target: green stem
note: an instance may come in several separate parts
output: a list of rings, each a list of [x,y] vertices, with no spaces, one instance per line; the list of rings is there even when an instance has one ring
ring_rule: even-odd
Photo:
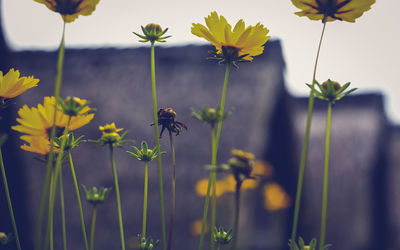
[[[143,214],[142,231],[142,237],[145,238],[146,238],[146,234],[147,216],[147,209],[148,191],[148,162],[145,162],[145,169],[144,186],[144,195],[143,210]]]
[[[78,184],[75,171],[74,166],[72,159],[72,155],[70,149],[68,152],[69,161],[72,175],[74,183],[74,186],[77,198],[80,216],[81,225],[83,237],[84,239],[85,249],[88,250],[89,250],[88,242],[87,237],[86,229],[85,225],[83,212],[81,199],[80,197],[80,193]]]
[[[92,216],[91,230],[90,237],[90,250],[93,250],[94,248],[95,231],[96,218],[97,214],[97,206],[95,205],[93,205]]]
[[[67,125],[63,133],[63,136],[58,155],[57,155],[55,171],[54,169],[52,179],[50,186],[49,208],[49,225],[50,227],[49,232],[50,250],[54,250],[54,233],[53,229],[54,213],[55,197],[57,186],[58,177],[61,170],[62,163],[64,152],[65,147],[67,139],[67,135],[69,132],[69,128],[71,120],[71,118],[69,115]]]
[[[218,244],[217,250],[220,250],[221,246],[221,244]]]
[[[315,80],[320,51],[324,33],[325,32],[326,22],[324,22],[323,27],[321,34],[315,61],[314,68],[312,83],[311,82],[312,87],[310,91],[308,107],[307,119],[302,151],[299,170],[298,182],[297,186],[295,206],[293,220],[291,239],[291,244],[295,243],[298,224],[299,215],[301,199],[305,170],[307,160],[309,141],[310,134],[311,128],[311,121],[313,109],[314,101],[314,90]]]
[[[39,210],[38,218],[36,228],[35,246],[34,250],[41,250],[42,242],[42,229],[43,217],[45,209],[46,201],[49,194],[50,183],[50,179],[52,170],[52,165],[49,165],[51,166],[46,168],[46,173],[41,199]]]
[[[204,204],[202,221],[201,232],[199,246],[199,250],[201,250],[203,249],[203,245],[205,234],[205,230],[207,218],[208,208],[209,207],[210,193],[213,182],[213,172],[215,171],[210,171],[209,179],[208,182],[206,195],[205,200],[205,204]],[[215,128],[213,127],[211,127],[211,141],[212,151],[213,152],[214,152],[215,142]],[[213,162],[214,157],[213,159],[212,157],[212,162]],[[212,153],[212,155],[213,156],[214,154]],[[213,163],[212,166],[213,168]]]
[[[199,250],[203,250],[203,243],[205,231],[205,222],[207,217],[210,192],[211,187],[213,187],[214,193],[213,191],[212,206],[212,214],[216,215],[216,198],[215,185],[214,183],[216,179],[216,172],[214,171],[216,164],[217,154],[219,141],[221,133],[222,125],[222,118],[218,123],[216,136],[212,136],[212,148],[211,171],[209,177],[205,203],[203,213],[202,226],[199,246]],[[227,86],[230,69],[230,64],[227,64],[225,74],[222,93],[220,105],[220,111],[221,117],[223,116],[225,103]],[[211,235],[211,249],[213,250],[215,247],[215,243]],[[215,218],[214,220],[214,225],[210,225],[212,229],[215,224]],[[215,132],[213,126],[211,133]]]
[[[38,219],[36,228],[37,232],[35,243],[35,250],[41,250],[41,238],[43,218],[47,193],[48,191],[51,198],[51,190],[49,193],[48,188],[55,188],[49,184],[51,173],[53,171],[53,162],[55,157],[53,152],[54,150],[53,146],[50,146],[50,151],[48,155],[46,175],[45,181],[42,194],[41,205],[40,204]],[[65,28],[66,24],[64,21],[63,26],[62,37],[58,52],[57,71],[54,94],[55,98],[59,97],[60,93],[63,68],[64,57],[65,47]],[[55,107],[53,115],[54,119],[53,120],[50,138],[51,145],[53,145],[54,139],[56,135],[56,125],[55,127],[56,120],[57,108]],[[52,227],[51,223],[50,224],[48,220],[46,232],[50,232],[49,226]],[[48,236],[46,233],[46,239]],[[49,199],[49,204],[51,203]],[[54,185],[54,178],[53,183]]]
[[[120,233],[121,243],[121,249],[124,250],[125,250],[125,244],[124,235],[123,224],[122,215],[120,198],[120,194],[118,180],[117,172],[115,164],[114,156],[113,151],[113,145],[111,144],[109,144],[110,153],[110,157],[112,166],[113,174],[117,199],[118,214],[119,224]]]
[[[171,131],[169,131],[170,143],[172,159],[172,181],[171,200],[171,211],[170,220],[169,231],[168,244],[168,248],[166,249],[171,250],[172,248],[172,243],[174,227],[175,204],[175,190],[176,180],[175,182],[176,170],[175,151],[173,140],[173,137]]]
[[[15,219],[12,205],[10,196],[8,184],[6,176],[2,153],[1,148],[0,146],[0,163],[2,175],[6,197],[12,224],[14,233],[16,239],[17,247],[18,250],[21,250],[21,248],[19,236]]]
[[[67,243],[66,228],[65,213],[64,194],[63,188],[62,173],[62,168],[61,171],[59,173],[60,191],[60,203],[61,211],[62,227],[63,250],[67,250]]]
[[[321,224],[320,238],[319,245],[319,249],[322,250],[324,249],[325,242],[326,226],[327,203],[328,193],[328,179],[329,161],[329,157],[330,137],[331,125],[332,107],[332,103],[330,102],[329,101],[327,114],[326,129],[325,149],[324,170],[323,195],[322,203]]]
[[[156,86],[155,73],[155,67],[154,42],[151,45],[151,67],[152,89],[153,108],[154,120],[154,126],[155,130],[156,144],[161,153],[159,134],[157,102]],[[166,227],[165,222],[164,201],[163,186],[162,169],[161,154],[159,154],[157,158],[158,174],[159,183],[160,205],[161,223],[162,235],[162,239],[163,249],[166,250]]]
[[[217,154],[216,149],[217,145],[216,144],[215,133],[214,129],[211,130],[212,144],[212,159],[211,164],[212,168],[211,170],[212,178],[211,182],[212,188],[211,207],[212,207],[211,212],[211,232],[215,228],[216,224],[216,160]],[[210,241],[211,239],[210,245],[212,250],[215,248],[215,241],[214,234],[211,233],[211,234]]]
[[[240,206],[240,188],[242,183],[241,182],[237,182],[236,186],[235,199],[235,205],[234,220],[233,235],[231,247],[231,250],[236,250],[238,235],[239,224]]]

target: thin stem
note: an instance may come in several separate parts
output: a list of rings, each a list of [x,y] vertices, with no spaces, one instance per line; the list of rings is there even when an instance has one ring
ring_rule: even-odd
[[[295,242],[298,224],[299,214],[301,199],[305,170],[307,160],[309,141],[310,134],[311,128],[311,121],[313,109],[314,101],[314,87],[317,68],[318,61],[322,42],[324,33],[325,32],[326,22],[324,22],[323,27],[321,34],[315,61],[314,68],[312,83],[311,82],[312,87],[310,91],[308,107],[307,119],[304,139],[299,170],[298,182],[297,186],[295,206],[293,220],[291,239],[291,243],[294,244]]]
[[[154,42],[151,45],[151,67],[152,89],[153,108],[154,120],[154,126],[155,130],[156,144],[161,153],[159,134],[158,118],[157,109],[157,99],[156,88],[155,71],[155,67]],[[157,158],[158,174],[159,183],[160,205],[161,223],[162,235],[162,239],[163,249],[166,250],[166,228],[165,221],[164,202],[162,168],[161,154],[159,154]]]
[[[43,218],[47,193],[48,192],[50,198],[52,192],[48,190],[48,187],[53,188],[55,187],[50,185],[49,184],[51,172],[55,170],[53,170],[53,162],[55,157],[54,152],[54,146],[50,146],[50,151],[48,155],[46,175],[39,212],[37,224],[37,232],[35,244],[35,250],[40,250],[41,246],[41,238]],[[64,21],[63,26],[62,36],[58,52],[57,73],[55,83],[54,97],[57,99],[60,95],[61,83],[63,67],[65,47],[65,30],[66,24]],[[56,125],[55,127],[57,110],[56,103],[53,115],[52,128],[50,138],[50,144],[53,145],[54,139],[56,135]],[[50,224],[48,220],[46,232],[50,232],[50,227],[52,227],[52,221]],[[49,237],[46,233],[46,239]],[[54,185],[54,178],[53,183]]]
[[[77,198],[78,205],[79,209],[80,217],[82,232],[84,240],[85,248],[87,250],[89,250],[88,242],[87,237],[86,229],[85,225],[83,212],[82,205],[79,188],[77,180],[73,162],[72,159],[72,155],[70,149],[68,152],[69,161],[72,175],[74,183],[74,186]]]
[[[207,218],[208,209],[209,205],[210,193],[213,182],[213,172],[215,171],[210,171],[209,179],[208,182],[206,195],[205,202],[203,210],[202,224],[201,228],[201,232],[199,246],[199,250],[201,250],[203,249],[203,245],[205,234],[205,230]],[[215,128],[213,127],[211,127],[211,141],[212,151],[213,152],[214,152],[215,140]],[[213,162],[214,157],[213,159],[212,157],[212,162]],[[213,156],[214,154],[212,153],[212,155]],[[213,168],[213,163],[212,166]]]
[[[212,149],[211,174],[212,179],[211,182],[212,188],[211,207],[212,207],[211,212],[211,231],[215,228],[216,224],[216,159],[217,155],[216,148],[217,148],[214,129],[211,130]],[[212,250],[215,248],[215,243],[214,234],[211,234],[210,241],[211,239],[210,245]]]
[[[326,228],[326,219],[327,209],[328,187],[328,181],[329,159],[330,137],[331,125],[332,107],[332,103],[330,102],[329,101],[327,114],[326,129],[325,149],[324,170],[323,195],[322,203],[321,224],[320,238],[319,245],[319,249],[322,250],[324,249],[325,242]]]
[[[205,203],[203,213],[202,226],[199,246],[199,250],[203,250],[203,243],[205,231],[205,223],[207,216],[208,210],[208,206],[210,195],[210,190],[212,186],[214,191],[213,193],[212,204],[212,214],[216,215],[216,196],[214,180],[216,180],[216,174],[213,170],[216,165],[217,154],[219,141],[221,133],[222,125],[222,118],[218,123],[216,135],[212,136],[212,148],[211,171],[209,177]],[[230,68],[230,64],[227,64],[225,74],[222,93],[220,105],[220,117],[223,117],[226,95],[227,85],[229,76]],[[212,235],[211,237],[211,248],[212,250],[216,247]],[[212,133],[216,131],[214,129],[212,126]],[[211,225],[212,227],[215,226],[215,218],[214,220],[214,225]]]
[[[124,235],[123,224],[122,215],[120,198],[120,194],[118,180],[117,172],[115,164],[114,156],[113,151],[113,145],[111,144],[109,144],[110,154],[111,163],[112,165],[113,175],[115,186],[117,202],[118,212],[119,225],[121,242],[121,249],[124,250],[125,250],[125,244]]]
[[[147,209],[148,191],[148,162],[145,162],[145,169],[144,186],[144,195],[143,210],[143,214],[142,231],[142,237],[145,238],[146,238],[146,234],[147,216]]]
[[[60,201],[62,225],[62,230],[63,248],[65,250],[67,250],[67,243],[66,228],[65,213],[64,194],[63,188],[62,173],[62,168],[61,171],[59,173],[60,191]]]
[[[217,250],[220,250],[221,246],[221,244],[218,244]]]
[[[54,211],[55,197],[57,186],[58,177],[61,170],[62,163],[64,152],[65,147],[67,139],[67,135],[69,132],[69,128],[71,120],[71,118],[69,115],[67,125],[63,133],[63,136],[59,151],[57,157],[55,171],[54,169],[50,188],[49,209],[49,225],[50,227],[49,232],[50,250],[54,250],[54,246],[53,225],[54,217],[53,219]]]
[[[171,200],[171,211],[170,220],[169,231],[168,244],[168,248],[166,249],[171,250],[172,248],[172,243],[174,227],[175,204],[175,188],[176,180],[175,182],[176,170],[175,151],[173,140],[173,137],[171,131],[169,131],[170,143],[172,159],[172,181]]]
[[[52,170],[51,164],[50,167],[46,167],[46,174],[42,192],[40,205],[39,210],[38,218],[36,228],[35,246],[34,250],[41,250],[42,242],[41,243],[42,237],[42,227],[43,217],[45,209],[46,201],[49,194],[50,183],[50,179]]]
[[[7,202],[11,219],[12,224],[14,233],[16,239],[17,247],[18,250],[21,250],[21,248],[19,236],[15,219],[12,205],[10,196],[8,184],[6,176],[2,153],[1,148],[0,146],[0,163],[2,175]]]
[[[235,207],[234,218],[233,237],[231,247],[232,250],[236,250],[238,236],[238,232],[239,226],[238,228],[239,223],[240,207],[240,192],[241,182],[237,182],[236,186],[235,199]]]
[[[90,250],[93,250],[94,248],[95,231],[96,218],[97,214],[97,206],[95,205],[93,205],[92,216],[91,228],[90,239]]]

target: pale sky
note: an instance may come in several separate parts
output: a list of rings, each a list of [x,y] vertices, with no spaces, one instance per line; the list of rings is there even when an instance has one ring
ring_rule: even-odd
[[[293,14],[297,9],[292,5],[290,0],[202,0],[171,0],[167,1],[153,0],[139,1],[135,0],[100,0],[96,10],[88,17],[81,16],[74,22],[67,25],[66,36],[66,47],[131,47],[142,46],[136,37],[132,35],[132,31],[140,32],[140,26],[152,22],[158,23],[163,27],[169,27],[168,34],[172,36],[165,45],[206,44],[204,40],[190,33],[191,22],[204,23],[204,17],[214,10],[226,17],[231,24],[235,24],[239,19],[243,19],[247,25],[254,25],[259,21],[268,28],[273,39],[281,39],[285,60],[287,65],[286,80],[289,91],[295,95],[306,95],[310,90],[303,84],[311,81],[317,45],[323,23],[316,21],[311,21],[306,17],[301,18]],[[323,81],[329,78],[342,83],[352,81],[352,87],[359,87],[358,93],[379,92],[386,94],[385,104],[390,119],[398,124],[400,123],[400,98],[396,97],[400,92],[400,81],[398,75],[400,68],[400,34],[398,16],[400,9],[400,0],[377,0],[372,9],[367,12],[354,23],[336,21],[328,23],[322,47],[316,80]],[[59,15],[50,11],[43,5],[31,0],[3,0],[3,22],[8,41],[14,50],[37,49],[55,50],[60,42],[62,21]]]

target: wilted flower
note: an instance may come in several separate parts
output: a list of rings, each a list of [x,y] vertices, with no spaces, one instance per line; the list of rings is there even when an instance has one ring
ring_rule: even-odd
[[[212,43],[216,47],[217,51],[214,57],[222,63],[232,63],[234,66],[236,62],[245,61],[252,61],[254,56],[262,54],[264,49],[264,45],[271,36],[267,36],[269,30],[259,23],[254,26],[245,27],[245,23],[242,19],[237,22],[233,30],[231,26],[222,15],[220,17],[214,10],[205,20],[207,27],[201,24],[192,24],[191,32],[195,35],[204,38]]]
[[[133,32],[136,35],[141,38],[140,42],[146,42],[150,41],[153,45],[155,41],[159,42],[167,42],[164,40],[172,36],[162,36],[168,31],[168,27],[164,30],[162,30],[161,26],[157,24],[151,23],[149,25],[148,23],[145,27],[141,26],[141,27],[143,34],[143,35]]]
[[[158,124],[162,126],[162,129],[160,133],[160,139],[162,135],[164,130],[167,129],[170,133],[174,133],[177,135],[179,135],[183,128],[187,130],[187,129],[186,125],[182,122],[176,120],[176,112],[171,108],[160,108],[157,113],[158,117]]]
[[[232,155],[233,157],[229,159],[227,164],[232,172],[240,188],[241,183],[246,179],[253,179],[255,178],[251,176],[251,173],[253,169],[254,158],[255,158],[254,154],[240,150],[236,149],[232,149]]]
[[[21,94],[27,90],[31,88],[36,87],[38,82],[39,82],[39,79],[34,78],[33,76],[25,77],[20,77],[20,73],[18,70],[10,69],[8,73],[3,76],[3,72],[1,70],[0,73],[0,104],[4,102],[5,99],[8,99],[13,98]]]
[[[301,16],[305,16],[312,20],[321,20],[324,22],[326,22],[338,20],[350,22],[355,22],[355,19],[359,17],[366,11],[368,11],[375,2],[375,0],[292,0],[292,3],[298,8],[302,10],[294,14]]]
[[[33,0],[43,4],[52,11],[57,12],[61,15],[64,21],[68,23],[73,22],[79,15],[88,16],[92,14],[100,0]]]

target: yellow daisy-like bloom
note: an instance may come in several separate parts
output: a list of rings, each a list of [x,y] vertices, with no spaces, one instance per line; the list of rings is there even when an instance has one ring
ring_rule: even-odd
[[[245,27],[245,23],[242,19],[237,22],[233,30],[231,26],[223,16],[219,16],[214,10],[205,20],[207,27],[201,24],[192,24],[191,32],[195,35],[204,38],[212,43],[217,48],[217,53],[221,54],[224,46],[228,50],[237,52],[239,57],[245,55],[242,60],[252,61],[254,56],[262,54],[264,49],[264,45],[271,36],[267,36],[269,30],[261,24],[259,22],[254,26]]]
[[[375,0],[292,0],[292,3],[298,8],[302,10],[294,14],[301,16],[305,16],[312,20],[334,21],[338,20],[350,22],[355,22],[355,19],[359,17],[366,11],[368,11],[375,2]]]
[[[103,132],[103,134],[106,133],[106,134],[109,133],[114,133],[124,130],[121,128],[116,128],[116,126],[114,122],[113,123],[104,125],[105,126],[99,126],[99,130]]]
[[[33,0],[43,4],[52,11],[60,13],[64,21],[68,23],[73,22],[79,15],[88,16],[96,9],[96,5],[98,4],[100,0]]]
[[[50,151],[50,143],[46,136],[38,136],[24,135],[19,138],[23,140],[28,143],[21,146],[22,150],[33,152],[42,155],[47,155]],[[58,149],[57,148],[53,148],[53,153],[58,153]]]
[[[56,102],[55,97],[45,97],[43,105],[39,104],[37,107],[33,107],[29,108],[26,104],[18,111],[19,117],[17,120],[21,125],[12,126],[12,129],[28,135],[43,136],[47,139],[49,139],[49,137],[54,118],[54,110]],[[69,129],[71,131],[79,128],[89,123],[93,118],[95,114],[86,114],[91,109],[88,107],[84,107],[80,113],[84,115],[71,117]],[[67,125],[69,117],[61,112],[61,108],[59,104],[57,104],[57,109],[55,123],[58,131],[57,136],[61,136],[64,129]],[[85,102],[87,100],[81,99]]]
[[[21,94],[27,90],[31,88],[36,87],[38,82],[39,82],[39,79],[34,78],[33,76],[25,77],[20,77],[20,73],[18,70],[10,69],[8,73],[7,74],[3,76],[3,72],[1,70],[0,73],[0,100],[3,99],[8,99],[13,98]]]

